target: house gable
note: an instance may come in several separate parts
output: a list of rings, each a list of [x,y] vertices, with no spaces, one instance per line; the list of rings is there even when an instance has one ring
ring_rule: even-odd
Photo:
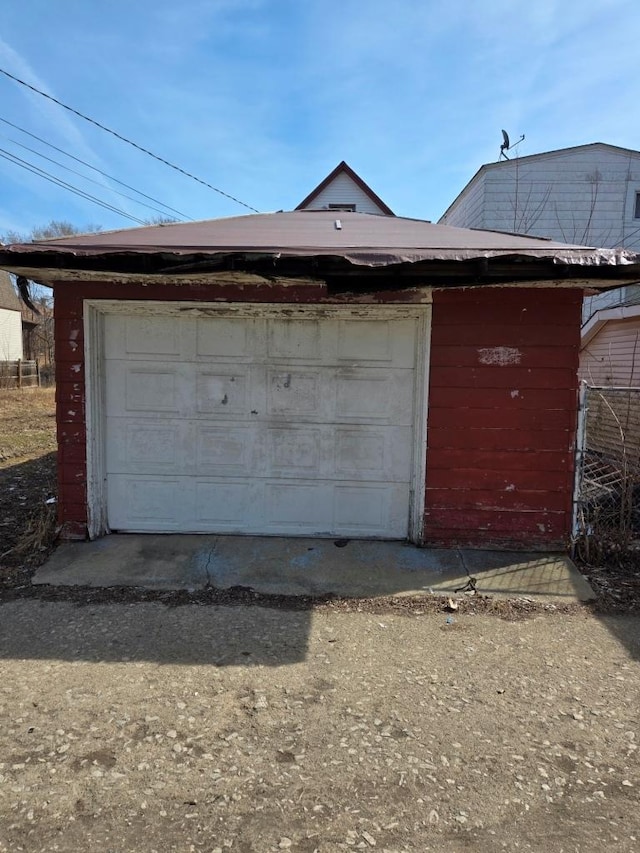
[[[342,161],[296,208],[296,210],[348,210],[356,212],[393,216],[393,212],[346,162]]]
[[[640,194],[640,152],[599,143],[484,164],[446,210],[438,222],[454,226],[497,229],[550,238],[573,244],[640,249]]]

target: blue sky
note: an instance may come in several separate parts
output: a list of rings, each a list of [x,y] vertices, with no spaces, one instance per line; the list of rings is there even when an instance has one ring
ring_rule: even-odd
[[[436,220],[481,164],[497,159],[503,126],[514,140],[525,133],[520,155],[597,141],[638,149],[640,145],[640,77],[636,50],[640,33],[640,2],[627,0],[297,0],[4,0],[0,29],[0,66],[259,210],[291,209],[344,158],[399,215]],[[196,219],[243,214],[247,209],[183,177],[0,74],[0,116]],[[0,157],[0,230],[27,230],[55,218],[118,229],[134,223],[50,184]],[[156,213],[112,193],[129,192],[0,121],[0,149],[31,162],[143,220]],[[18,146],[17,141],[105,183],[97,187]]]

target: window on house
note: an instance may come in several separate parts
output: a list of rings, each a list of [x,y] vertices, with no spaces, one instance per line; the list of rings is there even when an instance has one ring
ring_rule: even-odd
[[[634,218],[636,219],[640,219],[640,192],[636,192],[635,197]]]
[[[328,203],[328,210],[334,210],[350,212],[356,212],[356,203]]]

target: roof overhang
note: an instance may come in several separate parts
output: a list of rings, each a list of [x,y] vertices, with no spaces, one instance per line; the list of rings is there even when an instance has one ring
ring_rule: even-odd
[[[199,223],[182,223],[71,237],[35,243],[0,247],[0,267],[49,286],[59,281],[99,280],[103,281],[208,282],[233,273],[269,281],[293,282],[301,279],[322,281],[330,287],[397,288],[410,284],[442,287],[536,282],[550,285],[602,290],[640,281],[640,255],[623,250],[588,248],[500,232],[453,228],[416,220],[363,214],[308,211],[276,214],[260,214]]]

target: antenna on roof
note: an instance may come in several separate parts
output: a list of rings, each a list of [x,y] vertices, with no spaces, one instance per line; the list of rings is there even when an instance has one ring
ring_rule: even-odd
[[[511,144],[508,133],[504,129],[501,131],[503,138],[503,142],[500,147],[500,151],[499,160],[503,158],[507,160],[510,159],[506,152],[520,144],[525,138],[524,133],[515,143]]]

